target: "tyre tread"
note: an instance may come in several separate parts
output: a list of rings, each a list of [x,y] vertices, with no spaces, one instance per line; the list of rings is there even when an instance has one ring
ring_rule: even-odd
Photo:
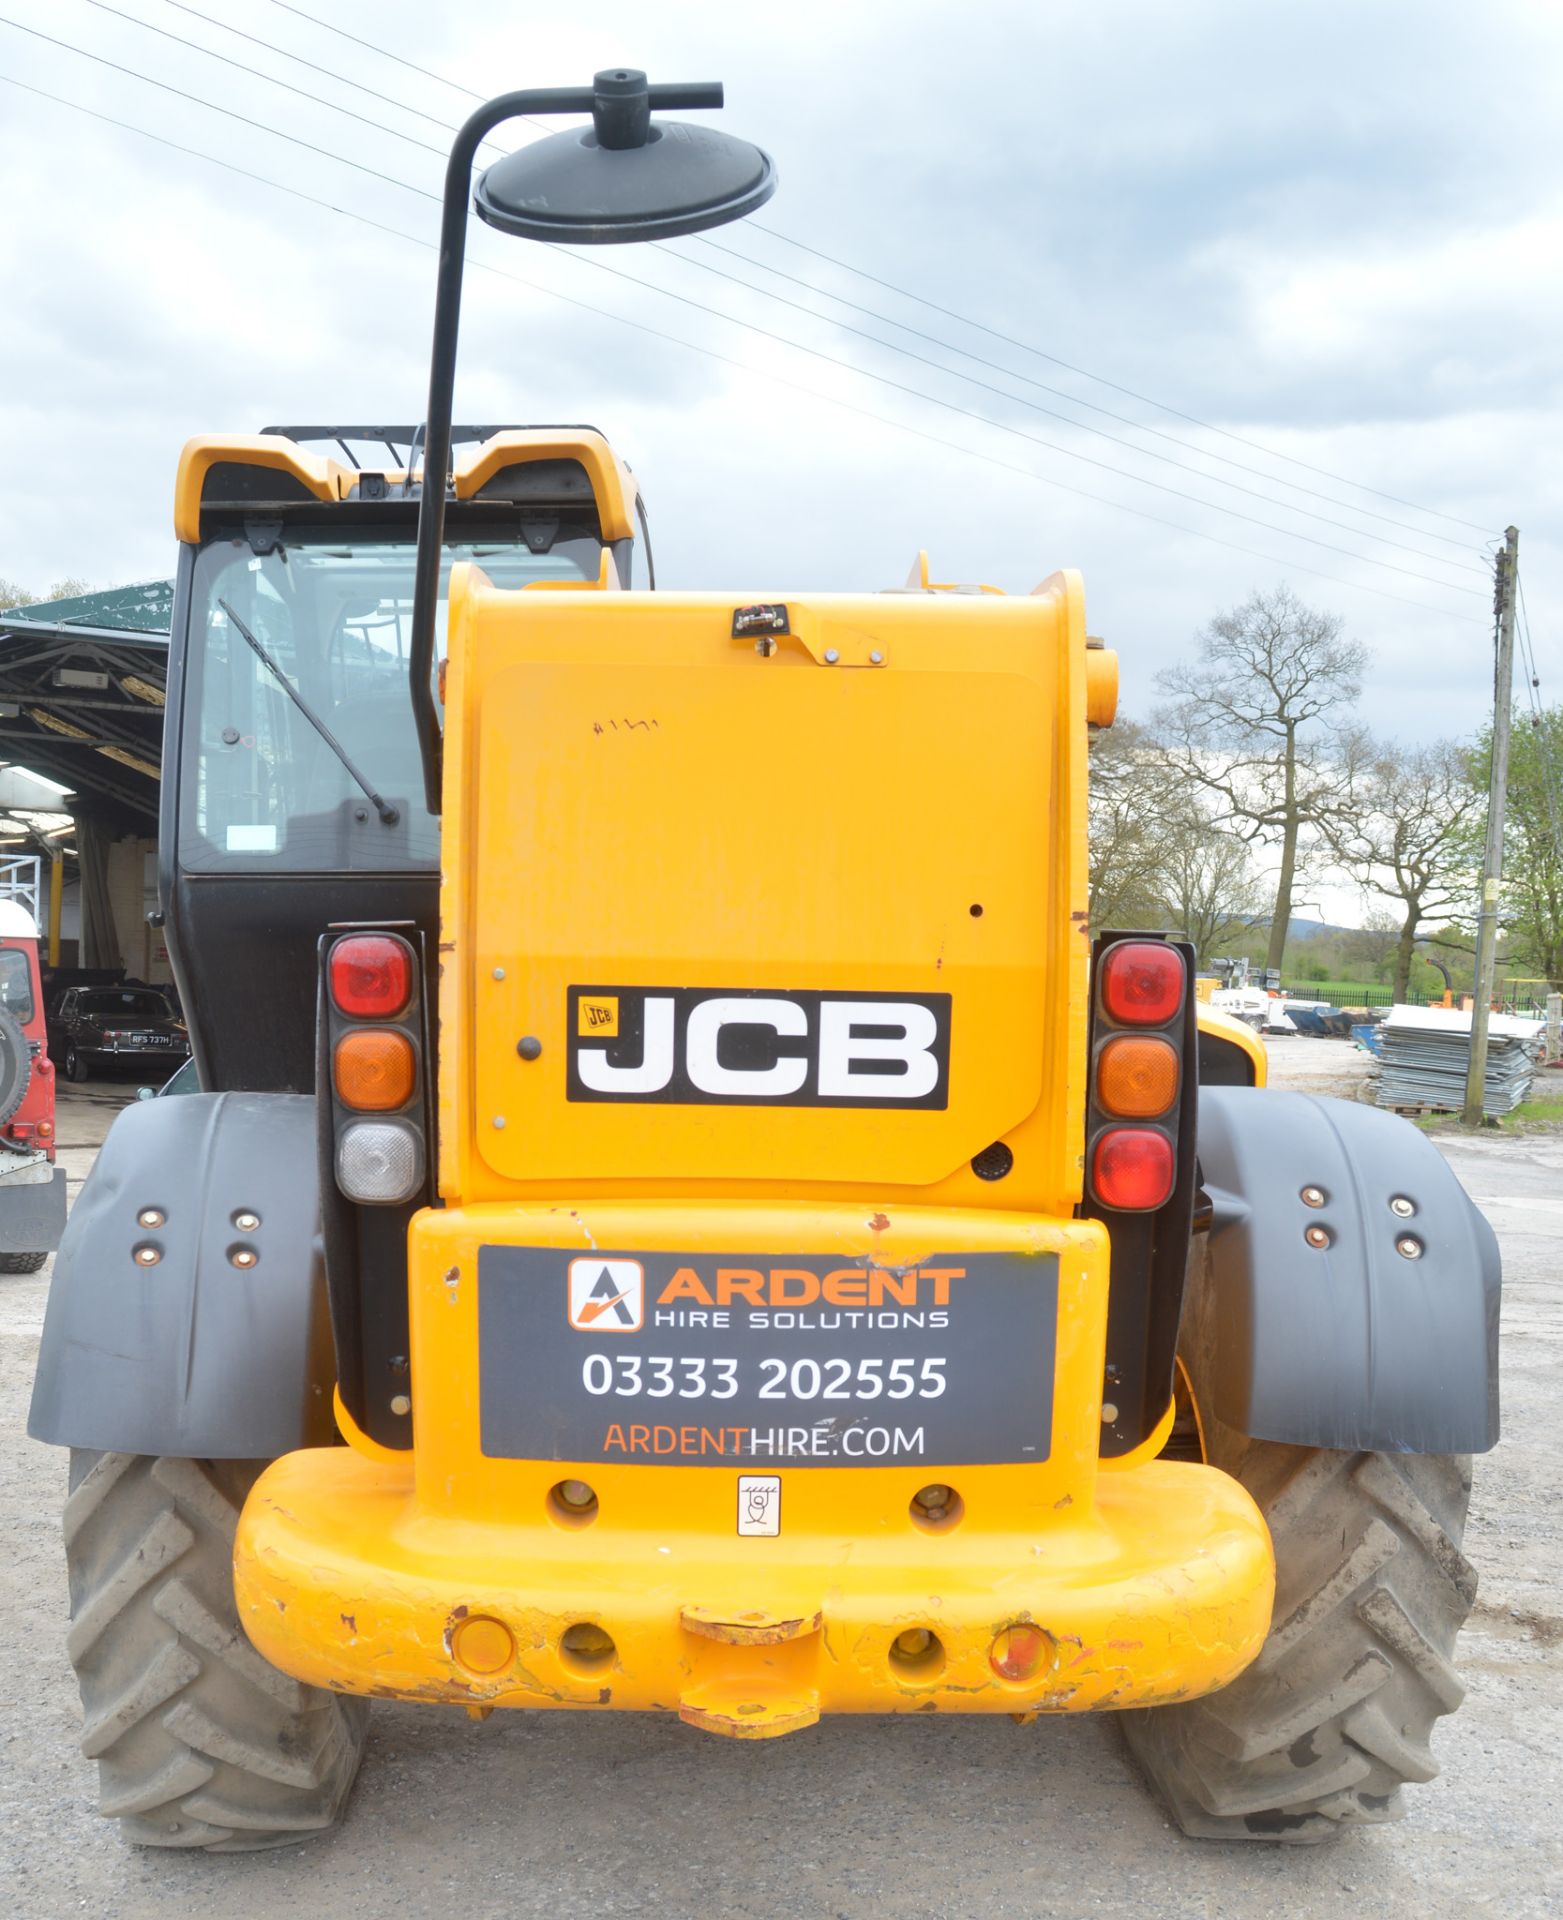
[[[99,1763],[102,1811],[133,1844],[217,1851],[247,1850],[307,1839],[336,1823],[356,1773],[367,1721],[367,1703],[301,1684],[265,1663],[241,1632],[232,1593],[232,1550],[239,1509],[260,1463],[208,1462],[77,1452],[63,1518],[74,1619],[66,1641],[85,1708],[82,1752]]]

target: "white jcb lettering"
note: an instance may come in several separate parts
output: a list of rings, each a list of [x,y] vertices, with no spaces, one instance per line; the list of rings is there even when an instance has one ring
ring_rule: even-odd
[[[807,1035],[807,1012],[796,1002],[779,998],[729,997],[703,1000],[689,1014],[685,1043],[685,1066],[690,1080],[700,1091],[713,1095],[784,1096],[798,1092],[804,1085],[810,1066],[805,1056],[781,1057],[770,1067],[736,1068],[722,1065],[718,1057],[721,1033],[726,1026],[764,1026],[790,1038]]]
[[[581,1082],[593,1092],[622,1095],[653,1094],[665,1088],[673,1077],[674,1059],[675,1002],[672,997],[647,995],[644,1001],[642,1063],[636,1067],[617,1067],[608,1063],[606,1048],[581,1046],[578,1051],[577,1062]]]
[[[818,1089],[820,1096],[915,1100],[932,1092],[939,1081],[939,1064],[932,1050],[938,1036],[937,1022],[931,1009],[917,1002],[826,1000],[820,1007]],[[894,1063],[896,1072],[864,1070],[864,1063]],[[898,1029],[888,1037],[858,1032],[863,1028]]]

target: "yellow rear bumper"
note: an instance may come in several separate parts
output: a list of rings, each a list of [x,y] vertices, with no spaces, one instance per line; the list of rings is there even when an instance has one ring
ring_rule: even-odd
[[[241,1517],[234,1568],[240,1615],[254,1644],[275,1666],[306,1681],[349,1693],[494,1706],[665,1709],[709,1730],[759,1738],[809,1724],[823,1712],[1073,1711],[1163,1703],[1211,1692],[1231,1681],[1256,1655],[1269,1626],[1274,1569],[1266,1526],[1244,1490],[1216,1469],[1159,1461],[1099,1478],[1090,1512],[1053,1511],[1043,1523],[1000,1530],[965,1516],[940,1534],[878,1521],[849,1536],[803,1527],[780,1539],[741,1539],[705,1524],[702,1469],[637,1467],[636,1523],[479,1522],[419,1508],[410,1465],[383,1463],[342,1447],[286,1455],[261,1476]]]

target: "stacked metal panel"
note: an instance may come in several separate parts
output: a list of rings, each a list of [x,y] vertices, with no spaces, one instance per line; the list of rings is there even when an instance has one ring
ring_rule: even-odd
[[[1463,1107],[1470,1054],[1472,1016],[1468,1012],[1396,1005],[1379,1027],[1381,1065],[1376,1098],[1380,1107],[1420,1107],[1456,1111]],[[1495,1116],[1510,1113],[1527,1097],[1538,1059],[1542,1022],[1497,1014],[1490,1015],[1483,1099],[1484,1114]]]

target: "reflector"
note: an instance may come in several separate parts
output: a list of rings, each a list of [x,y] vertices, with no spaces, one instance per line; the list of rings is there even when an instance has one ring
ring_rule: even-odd
[[[1097,1058],[1096,1102],[1104,1112],[1128,1118],[1148,1119],[1164,1114],[1176,1099],[1180,1077],[1178,1052],[1167,1039],[1150,1035],[1120,1035],[1108,1041]]]
[[[1103,1206],[1120,1211],[1150,1211],[1163,1205],[1170,1196],[1174,1182],[1175,1164],[1171,1143],[1165,1135],[1151,1128],[1121,1127],[1107,1130],[1099,1136],[1093,1156],[1092,1181],[1096,1196]]]
[[[1177,948],[1165,943],[1126,941],[1110,948],[1102,965],[1101,996],[1104,1009],[1114,1021],[1137,1025],[1159,1025],[1170,1021],[1178,1012],[1186,990],[1183,959]]]

